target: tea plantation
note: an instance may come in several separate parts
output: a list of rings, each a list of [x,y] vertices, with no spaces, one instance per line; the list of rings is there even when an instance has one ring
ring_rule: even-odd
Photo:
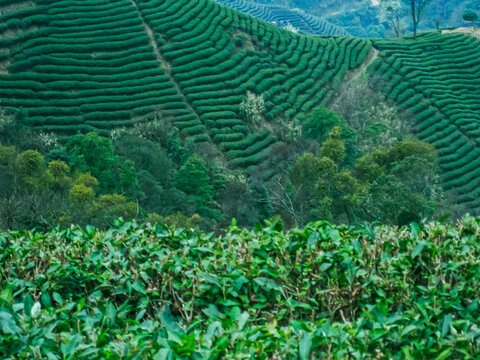
[[[313,35],[348,35],[348,32],[344,29],[318,17],[310,15],[303,11],[296,9],[290,9],[285,7],[262,4],[244,0],[215,0],[219,3],[226,5],[242,12],[247,13],[260,19],[283,26],[291,25],[300,32]]]
[[[360,65],[372,46],[369,40],[350,38],[317,38],[294,34],[208,0],[64,0],[54,1],[38,0],[36,4],[9,0],[1,0],[0,6],[8,10],[3,12],[0,30],[0,104],[7,108],[21,110],[17,113],[29,125],[66,134],[97,129],[104,132],[113,128],[147,120],[156,112],[165,118],[171,118],[182,133],[197,142],[215,142],[225,151],[233,166],[246,167],[260,163],[265,157],[271,144],[277,141],[276,135],[266,129],[252,134],[240,114],[240,106],[247,91],[264,96],[267,120],[283,117],[288,119],[329,101],[347,71]]]
[[[460,34],[441,34],[436,32],[423,34],[416,42],[411,37],[393,41],[375,41],[375,47],[380,50],[380,56],[370,68],[370,72],[390,100],[394,101],[400,108],[409,114],[417,134],[421,139],[434,144],[440,154],[440,163],[444,173],[444,187],[455,191],[459,202],[478,213],[480,206],[480,90],[480,43],[478,39]]]
[[[311,223],[304,228],[284,232],[276,222],[249,232],[232,226],[221,236],[170,228],[161,225],[141,226],[134,223],[120,223],[104,233],[89,227],[56,230],[50,233],[13,232],[0,234],[0,351],[2,359],[299,359],[478,359],[480,355],[480,320],[479,219],[466,218],[453,225],[429,224],[398,229],[389,227],[361,228],[337,227],[324,222]]]

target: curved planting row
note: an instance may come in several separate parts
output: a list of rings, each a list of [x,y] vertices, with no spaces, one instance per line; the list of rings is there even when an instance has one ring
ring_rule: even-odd
[[[112,128],[146,120],[154,111],[172,119],[183,135],[198,141],[213,141],[223,150],[234,166],[253,167],[266,159],[271,145],[277,141],[266,123],[280,118],[290,120],[328,102],[346,72],[362,63],[371,47],[370,41],[345,37],[321,38],[294,34],[209,0],[38,0],[35,7],[19,8],[18,12],[2,15],[9,22],[12,18],[25,27],[15,39],[0,38],[0,49],[7,49],[9,63],[4,74],[0,71],[0,105],[22,110],[28,123],[39,128],[69,133],[96,129],[106,133]],[[249,124],[240,107],[248,92],[264,97],[265,109],[261,123]],[[45,20],[42,26],[34,25],[37,17]]]
[[[269,25],[252,17],[206,0],[136,0],[137,5],[145,22],[150,26],[157,40],[160,53],[171,66],[171,74],[189,103],[208,129],[210,135],[231,160],[231,165],[245,167],[257,165],[267,158],[270,145],[278,140],[269,130],[253,130],[252,124],[248,124],[240,108],[248,91],[264,98],[265,104],[264,120],[268,122],[280,117],[290,119],[323,103],[327,103],[334,90],[347,71],[358,66],[364,59],[371,47],[370,41],[351,38],[317,38],[299,35]],[[268,128],[257,123],[255,128]]]
[[[280,26],[291,25],[303,33],[315,35],[348,35],[348,32],[344,29],[318,17],[310,15],[298,9],[290,9],[285,7],[261,4],[245,0],[214,0],[219,3],[230,7],[258,18]]]
[[[480,43],[477,39],[460,34],[428,33],[420,36],[416,42],[410,38],[393,41],[377,41],[373,45],[380,50],[380,58],[370,67],[370,73],[382,79],[381,83],[390,100],[395,101],[401,109],[411,115],[413,123],[419,137],[435,145],[440,155],[440,163],[444,171],[444,188],[451,190],[457,195],[458,201],[476,213],[480,210]]]
[[[181,114],[182,118],[195,119],[158,60],[142,20],[132,3],[127,0],[41,0],[36,6],[3,15],[14,24],[5,31],[15,26],[23,26],[26,30],[16,38],[3,38],[0,42],[0,48],[7,47],[9,54],[9,65],[6,73],[0,74],[0,98],[3,106],[24,110],[27,123],[41,128],[69,133],[96,129],[106,131],[114,127],[128,125],[156,111],[168,117]],[[33,24],[41,24],[36,18],[43,19],[42,27],[35,29]],[[197,126],[202,124],[197,115]],[[205,132],[204,126],[197,133]],[[10,1],[22,5],[21,1]]]

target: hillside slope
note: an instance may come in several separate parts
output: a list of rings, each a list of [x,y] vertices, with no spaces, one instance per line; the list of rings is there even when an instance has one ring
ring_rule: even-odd
[[[103,131],[145,120],[155,111],[165,118],[171,118],[182,133],[198,142],[213,141],[224,150],[233,165],[245,167],[259,163],[266,157],[269,145],[276,141],[275,135],[265,128],[251,132],[240,113],[240,105],[248,91],[263,96],[266,104],[266,119],[289,118],[328,102],[347,71],[360,65],[371,48],[371,41],[352,38],[315,38],[294,34],[208,0],[38,0],[35,5],[31,2],[1,0],[0,5],[2,12],[0,34],[0,104],[6,108],[21,109],[20,116],[26,123],[41,129],[71,133],[97,129]]]
[[[333,24],[316,16],[313,16],[299,9],[291,9],[287,7],[263,4],[259,4],[255,2],[244,0],[214,0],[220,3],[229,6],[235,9],[251,15],[263,20],[282,26],[287,25],[291,25],[303,33],[315,35],[348,35],[347,31],[341,27]]]
[[[455,192],[459,203],[478,214],[480,207],[480,41],[473,37],[460,34],[441,34],[436,32],[423,34],[416,42],[410,38],[395,40],[375,41],[374,45],[379,51],[379,57],[370,68],[370,72],[387,96],[409,115],[417,135],[422,139],[435,145],[440,154],[440,164],[444,172],[444,187]]]

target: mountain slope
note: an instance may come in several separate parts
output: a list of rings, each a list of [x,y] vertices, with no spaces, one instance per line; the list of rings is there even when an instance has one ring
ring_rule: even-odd
[[[417,41],[410,38],[398,40],[389,40],[375,41],[374,45],[379,51],[379,57],[370,68],[373,77],[381,79],[377,81],[390,100],[395,101],[399,108],[407,112],[418,136],[422,139],[435,145],[440,154],[440,164],[444,172],[444,188],[455,191],[459,202],[477,213],[480,209],[480,40],[461,34],[442,34],[434,32],[421,35]]]
[[[37,1],[35,6],[21,1],[2,0],[0,6],[18,10],[2,14],[0,50],[3,72],[0,76],[0,102],[3,107],[22,110],[19,116],[30,125],[43,129],[68,133],[97,129],[103,131],[145,120],[155,112],[166,118],[171,118],[184,135],[192,137],[196,141],[213,141],[225,150],[233,165],[244,167],[257,164],[267,156],[268,146],[276,141],[276,136],[266,129],[253,132],[246,124],[239,110],[247,91],[264,96],[266,107],[266,120],[280,117],[288,119],[328,102],[347,71],[360,65],[371,47],[370,41],[352,38],[315,38],[294,34],[208,0],[79,0]]]
[[[259,4],[254,2],[243,0],[216,0],[217,2],[269,22],[279,25],[291,25],[303,33],[315,35],[348,35],[348,32],[344,29],[316,16],[310,15],[299,9],[291,9],[287,7],[263,4]]]

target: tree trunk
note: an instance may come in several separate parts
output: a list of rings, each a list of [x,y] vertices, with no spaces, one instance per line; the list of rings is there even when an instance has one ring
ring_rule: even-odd
[[[414,40],[416,39],[417,25],[418,20],[416,16],[416,0],[410,0],[411,6],[411,11],[413,23],[414,31]]]

